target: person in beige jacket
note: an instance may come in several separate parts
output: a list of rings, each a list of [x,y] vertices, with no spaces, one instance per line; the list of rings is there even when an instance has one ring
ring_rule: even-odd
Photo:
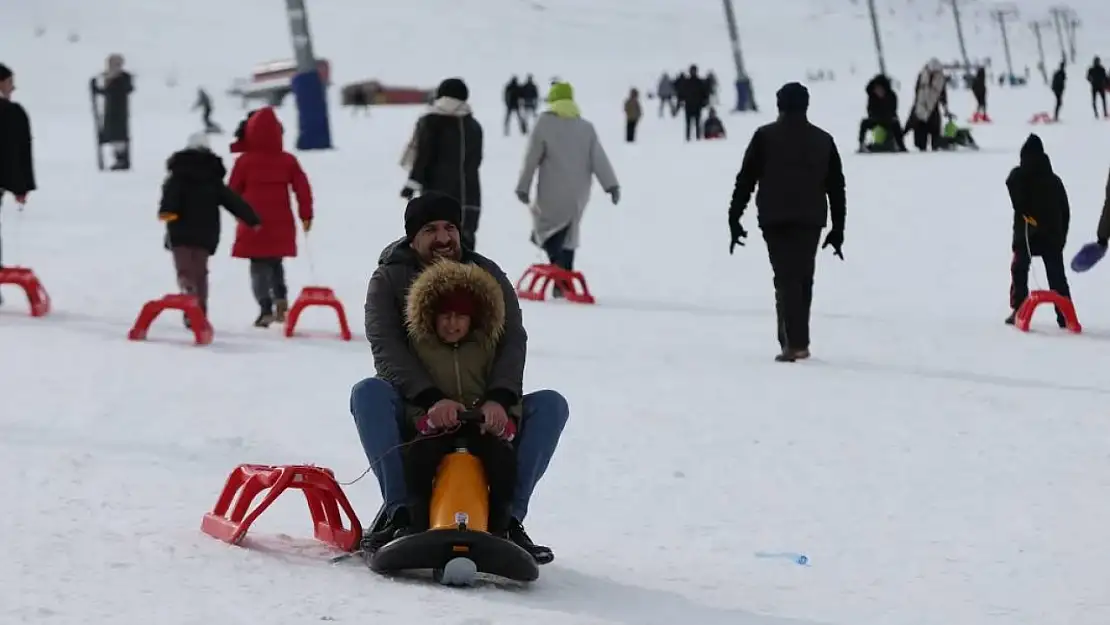
[[[626,118],[626,142],[631,143],[635,143],[636,130],[643,113],[641,104],[639,98],[639,90],[632,88],[628,97],[624,103],[624,110]]]
[[[620,198],[620,187],[612,166],[592,124],[583,118],[573,98],[573,88],[568,82],[553,83],[547,98],[549,109],[542,114],[532,132],[516,190],[517,199],[531,208],[533,219],[532,241],[546,252],[552,264],[573,271],[575,252],[579,244],[580,224],[589,199],[594,176],[616,206]],[[530,201],[530,189],[538,170],[538,181],[535,202]],[[554,297],[560,297],[561,293],[555,292]]]

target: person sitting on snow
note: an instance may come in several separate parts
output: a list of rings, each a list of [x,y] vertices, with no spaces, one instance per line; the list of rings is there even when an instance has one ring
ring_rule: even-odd
[[[867,99],[867,117],[861,120],[858,139],[860,152],[905,152],[906,148],[903,139],[904,134],[898,119],[898,99],[889,79],[882,73],[872,78],[866,86]],[[872,143],[865,145],[865,139],[869,130],[872,134]],[[875,140],[877,135],[881,137],[882,141]],[[881,129],[881,133],[875,131]]]
[[[942,135],[939,147],[946,150],[954,150],[960,147],[969,147],[978,151],[979,147],[974,140],[969,129],[959,127],[955,120],[955,115],[948,113],[946,123],[942,131]]]
[[[497,279],[504,302],[505,320],[478,409],[492,421],[502,422],[519,403],[521,410],[521,428],[513,443],[516,452],[517,470],[507,537],[530,553],[542,565],[554,559],[551,548],[533,543],[522,526],[534,488],[548,467],[570,413],[566,399],[556,391],[544,390],[523,394],[523,379],[528,339],[514,286],[495,262],[461,245],[460,231],[463,214],[458,200],[432,191],[410,200],[404,213],[405,237],[384,248],[368,287],[365,309],[366,335],[370,343],[377,375],[354,384],[349,403],[361,442],[381,489],[385,521],[378,531],[368,532],[361,548],[372,553],[401,533],[410,532],[414,522],[400,447],[416,434],[405,416],[406,403],[417,406],[435,423],[449,423],[465,408],[440,388],[414,351],[405,324],[406,294],[416,279],[438,259],[448,259],[479,267]]]
[[[703,125],[703,134],[705,139],[722,139],[726,137],[726,132],[723,123],[719,117],[714,107],[708,108],[708,116]]]
[[[486,391],[498,341],[505,330],[505,303],[498,280],[479,266],[444,259],[432,264],[413,282],[406,301],[405,322],[413,351],[437,387],[447,393],[448,399],[468,409],[474,409],[480,404]],[[508,532],[511,516],[511,501],[516,475],[516,458],[510,441],[521,415],[519,402],[504,411],[486,411],[480,435],[469,440],[468,448],[482,463],[489,487],[488,533],[504,537]],[[458,426],[457,414],[445,411],[432,415],[418,405],[406,403],[406,414],[417,428],[426,415],[431,431],[416,438],[407,448],[407,476],[409,480],[413,531],[426,531],[434,480],[442,458],[455,449],[455,439],[443,433]]]

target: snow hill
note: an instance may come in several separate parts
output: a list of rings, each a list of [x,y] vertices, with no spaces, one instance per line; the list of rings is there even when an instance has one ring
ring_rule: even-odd
[[[1010,212],[1003,181],[1037,113],[1052,99],[1041,87],[991,90],[993,125],[975,128],[979,154],[851,155],[875,56],[861,2],[738,3],[745,49],[763,114],[726,117],[729,141],[686,145],[677,121],[648,113],[638,145],[622,143],[621,98],[633,84],[648,92],[660,73],[695,62],[731,81],[730,57],[719,4],[671,0],[508,0],[309,3],[317,53],[332,60],[338,84],[368,77],[431,86],[447,75],[465,75],[489,139],[483,173],[485,205],[478,246],[515,276],[539,255],[528,241],[528,215],[512,196],[525,139],[501,136],[500,88],[511,72],[572,80],[585,114],[596,123],[621,179],[624,199],[613,208],[598,191],[587,218],[580,263],[600,301],[596,306],[526,304],[530,343],[526,387],[560,389],[571,402],[572,418],[550,471],[538,488],[526,526],[558,555],[532,588],[455,591],[383,579],[358,566],[331,567],[311,540],[307,513],[296,493],[282,499],[254,526],[254,549],[233,548],[200,534],[199,523],[237,463],[318,463],[353,481],[366,467],[347,406],[350,386],[374,372],[366,341],[335,341],[332,317],[312,310],[302,323],[311,336],[290,339],[254,328],[246,265],[228,258],[232,225],[212,266],[213,345],[196,349],[173,317],[159,321],[146,344],[124,338],[142,302],[175,288],[155,209],[165,160],[201,122],[189,109],[198,84],[217,94],[257,62],[291,56],[282,3],[274,1],[35,0],[6,6],[0,28],[0,60],[12,66],[34,125],[40,189],[22,214],[8,202],[1,208],[5,262],[33,265],[54,298],[54,314],[34,320],[8,286],[0,318],[0,487],[7,504],[0,520],[0,623],[308,624],[324,621],[485,625],[529,622],[538,625],[948,625],[954,623],[1102,625],[1110,621],[1106,529],[1110,509],[1109,386],[1103,367],[1110,342],[1110,295],[1103,270],[1069,276],[1085,334],[1062,335],[1043,311],[1028,336],[1006,327]],[[772,118],[774,89],[821,66],[835,70],[838,81],[812,84],[812,119],[835,134],[845,154],[849,202],[845,263],[821,254],[815,304],[813,362],[776,366],[770,272],[759,236],[734,256],[727,255],[726,211],[736,169],[750,131]],[[381,248],[401,232],[400,155],[418,108],[379,109],[361,119],[336,106],[331,112],[337,150],[300,155],[316,191],[319,213],[307,256],[288,264],[291,288],[319,282],[335,288],[358,330],[365,286]],[[1037,128],[1072,196],[1071,255],[1093,236],[1107,174],[1110,124],[1092,119],[1082,75],[1110,18],[1105,1],[1074,3],[1084,22],[1062,124]],[[136,76],[133,172],[96,173],[86,83],[109,52],[123,53]],[[892,72],[906,84],[929,56],[957,56],[950,16],[929,3],[879,0]],[[1002,59],[997,37],[979,8],[969,10],[969,53]],[[381,501],[369,476],[346,489],[366,523]],[[1027,28],[1014,27],[1015,63],[1034,65],[1035,48]],[[228,128],[242,116],[237,100],[219,98],[215,118]],[[809,566],[755,555],[762,552],[804,552]],[[952,100],[963,118],[971,111],[971,96],[959,90]],[[1049,4],[1030,0],[1017,5],[1031,18]],[[295,124],[292,102],[280,114]]]

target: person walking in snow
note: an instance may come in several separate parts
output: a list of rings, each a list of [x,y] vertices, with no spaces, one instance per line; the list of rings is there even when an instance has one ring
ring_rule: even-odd
[[[624,103],[624,110],[626,121],[625,134],[627,143],[635,143],[636,132],[638,124],[642,116],[643,112],[639,97],[639,91],[633,87]]]
[[[1101,100],[1103,118],[1110,118],[1110,113],[1107,108],[1107,103],[1106,92],[1110,87],[1110,77],[1108,77],[1106,68],[1102,65],[1100,57],[1096,56],[1093,60],[1092,66],[1088,69],[1087,78],[1091,88],[1092,106],[1096,119],[1100,116],[1096,101]]]
[[[656,95],[659,100],[659,105],[658,116],[663,119],[666,109],[676,110],[675,100],[676,96],[674,82],[667,73],[663,73],[658,82],[656,90]]]
[[[809,329],[816,256],[821,232],[827,224],[830,211],[832,226],[821,247],[832,247],[836,256],[842,259],[846,213],[845,181],[839,152],[832,136],[807,120],[809,93],[800,83],[788,83],[777,92],[778,120],[756,130],[746,151],[742,166],[737,176],[729,211],[730,255],[743,243],[748,234],[741,224],[742,215],[757,185],[758,225],[762,230],[774,276],[777,337],[781,350],[775,361],[792,362],[809,357],[810,334]]]
[[[475,251],[482,202],[479,170],[483,160],[484,142],[483,128],[475,118],[468,102],[469,92],[467,85],[461,78],[448,78],[439,85],[430,111],[419,119],[401,161],[401,165],[409,171],[408,179],[400,194],[406,201],[421,193],[434,192],[450,196],[463,206],[463,215],[461,236],[464,247]]]
[[[210,150],[206,133],[200,132],[190,136],[186,148],[173,153],[166,162],[167,174],[163,184],[158,216],[166,225],[166,245],[172,253],[178,284],[183,293],[195,295],[203,312],[208,312],[208,260],[217,250],[221,232],[220,208],[224,207],[240,221],[253,229],[262,223],[248,202],[224,185],[226,169],[220,157]]]
[[[296,197],[298,206],[297,215],[306,234],[310,232],[314,216],[312,191],[309,181],[296,157],[283,149],[283,129],[272,107],[266,107],[253,112],[247,121],[240,146],[243,152],[233,166],[228,186],[249,203],[263,222],[260,228],[251,228],[240,222],[232,249],[232,257],[249,259],[252,291],[261,311],[254,322],[255,327],[267,328],[274,322],[284,322],[288,306],[288,289],[285,278],[283,259],[297,256],[297,227],[289,196],[291,188]]]
[[[947,114],[947,77],[939,60],[934,57],[926,64],[917,77],[914,102],[911,108],[911,115],[903,134],[912,130],[914,137],[913,141],[918,150],[925,151],[931,146],[932,151],[940,149],[940,142],[942,125],[941,118],[942,110]]]
[[[0,64],[0,205],[6,192],[12,194],[21,211],[26,202],[28,195],[37,188],[34,173],[31,125],[25,109],[11,99],[15,89],[14,74],[6,65]],[[2,242],[0,240],[0,267],[3,267]]]
[[[692,137],[698,140],[703,139],[702,112],[710,104],[710,89],[707,81],[699,75],[697,65],[690,65],[688,74],[677,90],[685,112],[685,141],[690,141]]]
[[[1062,296],[1071,298],[1067,279],[1063,251],[1066,245],[1070,219],[1070,206],[1065,186],[1055,173],[1039,136],[1031,133],[1020,150],[1020,163],[1007,175],[1006,184],[1013,208],[1010,304],[1011,312],[1004,322],[1012,325],[1015,321],[1016,311],[1028,296],[1028,280],[1032,257],[1041,257],[1050,289]],[[1058,327],[1066,328],[1066,320],[1058,308],[1056,312]]]
[[[114,172],[129,170],[131,166],[130,151],[130,118],[129,114],[130,106],[129,100],[134,90],[133,76],[124,69],[124,58],[118,54],[113,54],[108,57],[106,71],[99,76],[90,79],[90,88],[93,94],[103,96],[103,107],[100,120],[99,137],[100,145],[111,145],[115,156],[115,161],[111,168]]]
[[[533,219],[532,241],[546,252],[551,264],[569,271],[574,269],[575,252],[579,245],[581,221],[589,200],[592,183],[595,176],[615,206],[620,200],[619,182],[593,125],[582,117],[574,98],[573,89],[569,83],[563,82],[552,85],[547,97],[549,109],[540,116],[530,138],[516,189],[517,199],[531,208]],[[531,187],[538,170],[538,180],[534,205],[530,199]],[[563,293],[555,292],[553,297],[561,297]]]
[[[1058,122],[1060,113],[1062,106],[1062,98],[1065,91],[1067,78],[1066,73],[1066,60],[1062,60],[1058,68],[1053,74],[1051,82],[1051,89],[1055,98],[1055,103],[1053,120]]]
[[[523,87],[519,82],[517,76],[513,76],[504,89],[504,102],[506,109],[504,124],[504,135],[509,137],[512,117],[516,117],[518,121],[521,134],[525,136],[528,132],[528,122],[522,111],[525,96]]]
[[[971,83],[971,91],[976,101],[976,113],[987,116],[987,80],[985,67],[979,66]]]
[[[535,82],[533,74],[527,74],[525,83],[521,87],[522,106],[527,118],[535,118],[539,113],[538,109],[539,97],[538,87]]]

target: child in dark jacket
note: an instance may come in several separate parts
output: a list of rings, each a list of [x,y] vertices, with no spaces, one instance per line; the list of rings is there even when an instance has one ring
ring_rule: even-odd
[[[257,227],[261,222],[249,204],[225,185],[223,181],[226,170],[220,158],[208,149],[207,138],[202,132],[190,137],[187,148],[174,153],[167,161],[168,174],[162,185],[162,194],[158,214],[160,220],[166,223],[166,247],[172,251],[178,283],[183,292],[197,296],[203,311],[207,313],[208,295],[208,258],[216,252],[220,236],[220,206],[224,207],[237,218],[251,227]]]
[[[504,296],[497,280],[478,266],[443,260],[426,269],[413,284],[406,300],[406,326],[415,353],[441,392],[468,410],[477,409],[485,395],[488,376],[505,323]],[[479,435],[471,441],[470,451],[482,461],[489,487],[489,533],[505,535],[510,525],[510,506],[516,478],[515,452],[506,437],[508,422],[494,422],[488,415]],[[440,432],[417,437],[407,450],[407,473],[412,501],[410,509],[413,531],[427,529],[429,506],[435,474],[442,458],[454,448],[454,436]],[[405,412],[415,425],[424,417],[424,410],[409,404]],[[506,412],[515,427],[521,414],[519,405]],[[454,423],[431,423],[438,429],[450,429]]]
[[[1067,192],[1061,180],[1054,172],[1041,140],[1036,134],[1031,134],[1020,150],[1020,164],[1011,171],[1006,181],[1014,212],[1013,227],[1010,302],[1011,313],[1005,322],[1013,325],[1017,309],[1028,296],[1028,280],[1032,257],[1041,257],[1050,289],[1065,297],[1070,297],[1063,254],[1070,221],[1070,210]],[[1060,328],[1066,327],[1066,320],[1057,308],[1057,322]]]

